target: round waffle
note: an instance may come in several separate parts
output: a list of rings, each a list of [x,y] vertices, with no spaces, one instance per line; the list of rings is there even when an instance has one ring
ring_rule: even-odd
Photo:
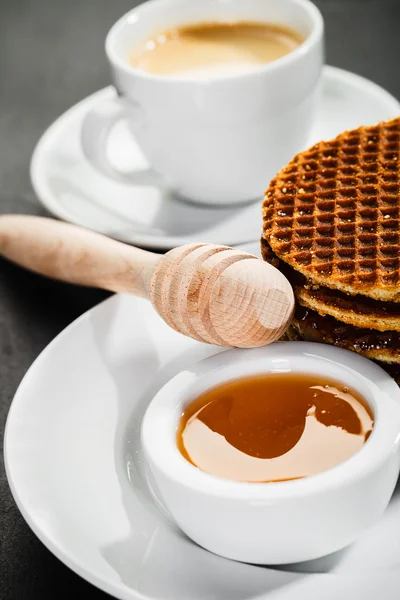
[[[366,357],[383,363],[400,364],[400,333],[393,331],[379,332],[374,330],[357,328],[340,322],[329,316],[324,317],[313,311],[297,306],[292,324],[303,340],[326,343],[357,352]]]
[[[309,287],[295,286],[295,296],[300,305],[317,312],[323,316],[329,315],[333,317],[337,320],[356,327],[366,329],[373,329],[382,332],[394,330],[400,333],[400,303],[380,303],[380,306],[375,306],[380,302],[372,300],[368,303],[368,298],[363,298],[359,296],[350,297],[340,292],[336,292],[327,288],[322,287],[316,290]]]
[[[377,360],[373,361],[386,371],[396,382],[400,387],[400,364],[393,363],[389,363],[381,362]],[[288,334],[284,341],[305,341],[305,339],[291,326],[288,331]]]
[[[304,277],[282,261],[276,256],[264,238],[261,246],[263,259],[280,269],[292,284],[297,302],[303,306],[317,312],[323,316],[329,315],[342,322],[361,328],[375,329],[379,331],[400,331],[400,303],[390,302],[383,302],[371,299],[361,295],[351,296],[337,290],[332,290],[326,287],[318,285],[310,285]]]
[[[400,302],[400,219],[399,165],[400,153],[400,117],[389,122],[345,132],[332,141],[319,143],[310,149],[300,153],[272,180],[263,203],[264,236],[277,256],[301,273],[311,282],[352,295],[360,294],[378,300]]]

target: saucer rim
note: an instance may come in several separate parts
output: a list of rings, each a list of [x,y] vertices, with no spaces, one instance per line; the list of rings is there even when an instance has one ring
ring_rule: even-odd
[[[31,514],[28,504],[21,499],[13,479],[11,461],[9,457],[10,434],[11,424],[14,418],[13,414],[19,401],[19,397],[23,395],[25,387],[30,385],[29,379],[38,367],[64,338],[83,323],[89,319],[95,310],[110,302],[114,296],[111,296],[81,315],[66,327],[43,349],[30,366],[24,375],[14,395],[7,415],[3,441],[3,453],[6,478],[14,501],[21,515],[33,533],[54,556],[75,573],[99,589],[120,600],[153,600],[148,596],[142,594],[138,591],[121,584],[108,581],[106,577],[99,578],[95,572],[86,569],[67,548],[62,548],[61,544],[57,544],[57,536],[52,537],[42,530],[39,524]]]
[[[62,207],[48,185],[47,168],[47,156],[48,148],[53,146],[53,140],[58,137],[60,131],[76,112],[92,105],[95,100],[108,97],[116,92],[114,87],[110,85],[87,96],[72,106],[55,120],[44,132],[35,146],[31,159],[29,172],[32,186],[38,200],[52,215],[60,219],[107,235],[102,227],[97,227],[86,224],[83,219],[77,218]],[[322,75],[324,81],[334,81],[345,86],[356,86],[364,90],[368,94],[380,99],[387,107],[388,112],[394,116],[400,114],[400,102],[387,90],[367,78],[347,70],[332,66],[324,65]],[[134,232],[133,236],[115,235],[110,232],[109,236],[120,241],[158,250],[168,250],[176,246],[198,241],[194,236],[177,236],[145,234],[138,232]],[[249,239],[237,237],[234,241],[219,241],[227,245],[236,245],[254,242],[256,238]],[[196,209],[201,207],[205,210],[215,210],[206,205],[196,205]]]

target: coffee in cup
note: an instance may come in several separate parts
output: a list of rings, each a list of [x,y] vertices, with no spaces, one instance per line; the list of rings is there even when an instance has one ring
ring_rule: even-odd
[[[131,50],[128,61],[131,66],[155,75],[206,79],[234,75],[239,75],[283,57],[300,46],[304,39],[299,33],[285,26],[271,23],[238,21],[240,22],[206,22],[176,27],[156,33]]]
[[[106,51],[111,68],[116,94],[93,105],[84,117],[81,136],[83,152],[93,165],[105,175],[126,184],[138,181],[138,173],[116,171],[106,143],[113,126],[123,119],[128,132],[140,147],[147,162],[163,188],[173,192],[177,197],[211,205],[230,205],[261,198],[271,178],[298,152],[306,147],[317,110],[323,55],[323,20],[317,8],[308,0],[200,0],[150,0],[133,9],[113,26],[106,39]],[[131,149],[128,144],[118,152],[126,152],[128,164]]]

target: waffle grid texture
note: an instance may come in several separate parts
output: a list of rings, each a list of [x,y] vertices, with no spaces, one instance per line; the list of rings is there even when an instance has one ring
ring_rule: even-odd
[[[302,306],[314,311],[323,316],[328,315],[333,317],[342,322],[361,328],[367,328],[382,331],[394,330],[400,332],[400,302],[384,302],[359,295],[351,295],[323,286],[311,286],[304,277],[277,257],[273,252],[266,240],[261,238],[261,252],[264,260],[278,268],[287,278],[293,287],[296,300]]]
[[[332,141],[322,142],[299,154],[273,179],[265,195],[263,206],[264,237],[276,255],[302,274],[314,285],[322,285],[352,295],[360,294],[379,300],[400,302],[400,176],[399,169],[400,147],[400,117],[391,121],[342,133]]]

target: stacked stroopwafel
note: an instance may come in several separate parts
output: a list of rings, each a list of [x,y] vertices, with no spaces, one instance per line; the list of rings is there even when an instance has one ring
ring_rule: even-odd
[[[297,301],[297,307],[292,327],[301,338],[329,343],[358,352],[380,363],[400,381],[400,118],[379,125],[345,132],[332,141],[319,143],[310,149],[297,155],[274,179],[266,193],[263,208],[264,225],[262,243],[263,258],[279,267],[293,284]]]

